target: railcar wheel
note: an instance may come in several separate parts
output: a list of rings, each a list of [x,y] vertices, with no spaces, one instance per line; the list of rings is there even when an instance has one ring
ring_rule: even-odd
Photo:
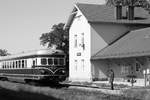
[[[39,84],[39,82],[35,80],[25,79],[25,83],[30,84],[28,85],[38,86]]]

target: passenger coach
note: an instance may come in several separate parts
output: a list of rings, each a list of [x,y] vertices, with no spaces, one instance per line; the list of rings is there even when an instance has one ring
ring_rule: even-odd
[[[63,51],[59,50],[47,49],[42,49],[44,50],[39,50],[27,52],[22,53],[14,55],[6,56],[0,58],[0,79],[4,80],[11,79],[21,79],[25,81],[25,82],[38,81],[52,81],[56,82],[63,81],[66,77],[66,71],[65,64],[66,66],[65,59],[66,57]]]

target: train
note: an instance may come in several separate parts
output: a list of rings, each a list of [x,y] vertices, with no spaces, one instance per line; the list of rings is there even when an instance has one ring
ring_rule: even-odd
[[[24,52],[17,54],[0,57],[0,80],[10,80],[12,79],[21,80],[27,83],[32,82],[46,82],[50,81],[55,82],[60,82],[65,80],[67,72],[66,71],[66,57],[65,53],[61,50],[51,49],[42,49],[40,50],[36,50],[25,52]]]

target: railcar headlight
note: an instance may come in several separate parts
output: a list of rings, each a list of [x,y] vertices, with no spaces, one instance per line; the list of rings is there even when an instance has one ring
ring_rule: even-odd
[[[63,75],[66,71],[64,70],[62,70]]]

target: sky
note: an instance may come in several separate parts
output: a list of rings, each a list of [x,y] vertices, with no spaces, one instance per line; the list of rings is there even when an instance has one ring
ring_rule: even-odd
[[[91,3],[100,4],[105,2],[105,0],[0,0],[0,49],[6,49],[9,53],[13,54],[25,51],[31,50],[35,50],[44,48],[46,48],[42,46],[41,47],[39,38],[43,32],[44,33],[45,33],[50,31],[52,26],[55,24],[61,23],[61,22],[65,23],[67,20],[72,9],[73,9],[73,5],[78,2],[81,3]]]

